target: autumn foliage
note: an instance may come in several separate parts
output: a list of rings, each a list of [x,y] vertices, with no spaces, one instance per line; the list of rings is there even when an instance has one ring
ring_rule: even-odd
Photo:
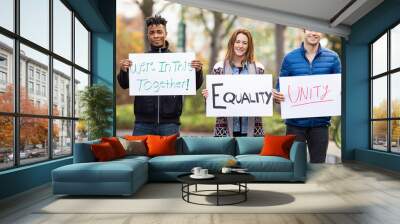
[[[373,127],[373,132],[375,137],[382,138],[386,138],[387,134],[387,122],[385,121],[375,121]],[[373,108],[373,118],[386,118],[388,117],[387,106],[387,102],[388,101],[384,100],[377,106]],[[397,141],[400,137],[400,123],[395,121],[392,121],[392,141]],[[396,118],[400,117],[400,101],[398,100],[392,100],[392,106],[391,104],[392,109],[391,116]]]
[[[48,126],[48,118],[43,118],[21,117],[20,120],[20,148],[23,149],[25,145],[38,144],[42,144],[44,145],[47,141],[49,127]],[[24,87],[20,87],[20,108],[22,114],[33,114],[48,115],[48,108],[47,103],[36,105],[30,100],[28,95]],[[0,147],[11,148],[13,147],[13,116],[0,116]],[[14,105],[13,89],[13,85],[8,85],[5,93],[0,93],[0,111],[4,112],[8,112],[12,113]],[[53,125],[53,138],[58,138],[59,132],[59,128],[57,125]],[[59,114],[58,109],[54,113]]]

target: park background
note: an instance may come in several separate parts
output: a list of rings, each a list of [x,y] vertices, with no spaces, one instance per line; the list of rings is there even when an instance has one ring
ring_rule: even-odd
[[[209,74],[212,67],[216,62],[222,60],[225,54],[228,40],[233,31],[239,28],[249,29],[254,38],[256,60],[265,65],[265,74],[272,74],[275,83],[278,76],[281,63],[285,54],[300,46],[303,39],[303,29],[284,26],[226,14],[182,5],[160,0],[118,0],[117,5],[117,34],[116,57],[117,71],[119,71],[119,61],[128,57],[128,53],[143,53],[149,48],[145,32],[144,18],[152,15],[159,14],[167,19],[167,39],[173,52],[195,52],[197,58],[203,62],[203,69],[204,75]],[[205,105],[200,91],[205,87],[205,81],[195,96],[185,96],[183,113],[181,117],[181,135],[212,135],[215,122],[215,118],[209,118],[205,116]],[[129,96],[128,90],[123,89],[117,84],[117,135],[121,136],[132,132],[134,122],[133,105],[133,97]],[[274,117],[263,117],[264,129],[265,133],[280,135],[285,134],[285,126],[283,121],[280,117],[280,110],[279,106],[274,105]],[[341,56],[341,42],[340,37],[325,34],[320,45],[333,50]],[[340,127],[341,121],[340,117],[334,117],[330,129],[331,144],[340,149]]]

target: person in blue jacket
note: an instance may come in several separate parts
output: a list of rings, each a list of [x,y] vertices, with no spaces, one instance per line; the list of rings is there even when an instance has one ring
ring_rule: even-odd
[[[308,30],[304,30],[304,40],[300,47],[288,53],[284,58],[281,67],[279,77],[330,74],[334,74],[341,73],[341,64],[339,56],[334,51],[321,47],[320,42],[322,34],[318,32]],[[311,163],[323,163],[325,162],[329,139],[329,128],[331,117],[315,117],[311,118],[285,119],[286,129],[286,134],[292,134],[296,135],[296,140],[306,142],[308,147]],[[273,90],[273,97],[275,102],[279,103],[285,100],[283,94],[279,90],[279,78],[275,90]]]

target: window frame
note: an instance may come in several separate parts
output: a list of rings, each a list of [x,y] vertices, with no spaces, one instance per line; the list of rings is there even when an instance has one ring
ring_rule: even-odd
[[[400,66],[396,68],[391,69],[391,39],[392,37],[391,32],[395,27],[400,26],[400,21],[393,24],[368,44],[369,48],[369,111],[369,140],[370,150],[377,151],[385,152],[393,154],[400,154],[400,152],[396,152],[392,151],[392,122],[400,120],[400,117],[392,117],[392,99],[391,93],[392,89],[391,82],[392,76],[399,72],[400,72]],[[373,81],[377,79],[382,77],[386,77],[387,94],[386,117],[384,118],[373,118],[373,92],[374,88],[373,85]],[[373,73],[373,44],[377,42],[382,36],[387,35],[387,53],[386,51],[387,58],[386,71],[375,75]],[[386,132],[387,137],[386,140],[386,151],[381,150],[374,148],[374,141],[373,122],[377,121],[386,121],[386,127],[387,131]]]
[[[71,33],[71,58],[68,59],[54,52],[53,25],[54,21],[53,12],[53,0],[48,0],[49,6],[49,45],[48,49],[27,39],[20,35],[20,0],[13,0],[14,19],[14,30],[12,31],[0,26],[0,34],[13,40],[12,68],[14,83],[14,108],[13,112],[0,112],[0,116],[4,117],[11,116],[13,120],[13,149],[14,157],[13,166],[10,167],[0,168],[0,172],[6,170],[14,169],[20,167],[41,163],[51,160],[69,157],[73,155],[75,139],[75,125],[79,118],[74,116],[75,108],[71,107],[71,115],[59,116],[53,115],[53,58],[71,67],[71,78],[70,83],[72,96],[71,103],[73,106],[75,102],[75,89],[73,84],[75,81],[75,69],[87,74],[89,78],[88,86],[92,86],[91,51],[92,47],[91,40],[92,32],[83,20],[72,8],[65,0],[59,0],[71,13],[70,23],[72,28]],[[48,156],[37,162],[27,163],[21,164],[20,151],[20,118],[43,118],[47,119],[48,125],[48,130],[47,143],[53,143],[53,122],[57,120],[71,121],[71,154],[60,156],[53,156],[54,150],[53,144],[47,144]],[[48,98],[48,113],[45,115],[20,113],[20,89],[21,85],[20,74],[21,66],[20,46],[22,44],[47,56],[49,60],[48,65],[47,78],[45,86],[45,94]],[[88,70],[75,63],[75,18],[79,21],[88,32]],[[27,62],[26,82],[32,81],[35,89],[36,82],[42,84],[41,76],[43,71],[42,68],[39,74],[39,80],[36,80],[36,69],[38,68],[33,67],[33,80],[30,76],[30,70],[31,66]],[[43,97],[41,93],[39,96]]]

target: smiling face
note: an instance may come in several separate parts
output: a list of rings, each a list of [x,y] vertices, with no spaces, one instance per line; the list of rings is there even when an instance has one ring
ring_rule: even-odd
[[[241,57],[245,56],[246,52],[247,54],[248,46],[248,40],[247,36],[242,33],[239,33],[236,37],[236,39],[234,43],[234,52],[236,56]]]
[[[161,24],[154,24],[147,27],[147,35],[149,42],[152,46],[159,47],[164,47],[167,34],[165,27]]]
[[[240,57],[240,58],[242,62],[246,61],[250,63],[254,63],[254,48],[252,36],[250,32],[248,30],[244,29],[236,29],[238,30],[234,31],[230,38],[228,42],[227,48],[227,52],[225,58],[225,60],[231,62],[233,61],[235,57]]]
[[[306,44],[314,46],[319,44],[320,41],[323,34],[318,32],[307,30],[304,31],[305,35],[304,40]]]

